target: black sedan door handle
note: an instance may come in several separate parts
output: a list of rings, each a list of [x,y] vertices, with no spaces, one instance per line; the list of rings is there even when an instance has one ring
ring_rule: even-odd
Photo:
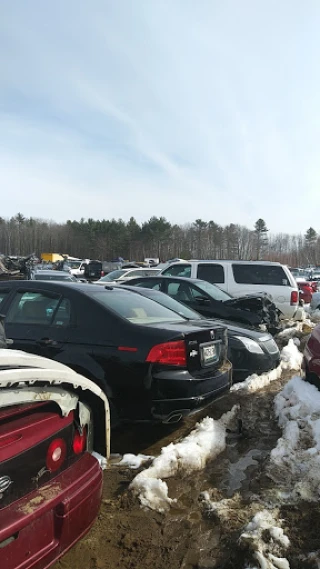
[[[56,346],[57,344],[58,343],[54,340],[49,338],[41,338],[41,339],[37,341],[37,345],[38,344],[41,346]]]

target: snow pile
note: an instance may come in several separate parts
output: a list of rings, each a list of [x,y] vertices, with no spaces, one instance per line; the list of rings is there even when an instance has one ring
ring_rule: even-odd
[[[300,370],[303,357],[296,344],[296,338],[289,340],[288,344],[282,350],[280,355],[281,357],[281,362],[278,367],[268,372],[261,374],[262,375],[254,374],[250,375],[245,381],[235,384],[231,387],[231,391],[237,391],[241,390],[248,391],[255,391],[264,387],[273,381],[279,379],[283,370],[291,369],[296,371]]]
[[[123,455],[122,459],[117,463],[114,464],[117,466],[126,466],[129,468],[134,469],[138,469],[141,465],[154,459],[154,456],[141,454],[136,455],[129,453]]]
[[[97,459],[102,470],[105,470],[107,467],[107,458],[95,451],[91,452],[92,456]]]
[[[241,390],[246,391],[255,391],[264,387],[273,381],[277,380],[281,377],[282,369],[281,363],[278,367],[268,372],[260,374],[262,375],[254,374],[250,375],[245,381],[233,384],[230,391],[237,391]]]
[[[303,358],[303,354],[299,351],[293,339],[290,339],[287,345],[282,349],[281,354],[281,364],[282,369],[300,370]]]
[[[310,333],[315,326],[315,322],[312,322],[311,317],[310,318],[306,318],[302,321],[296,322],[289,321],[290,325],[285,328],[280,332],[275,336],[280,339],[288,339],[292,338],[296,336],[301,336]]]
[[[290,544],[288,537],[284,533],[282,528],[278,524],[282,522],[278,519],[278,513],[276,509],[273,513],[267,510],[263,510],[257,513],[245,528],[239,539],[240,544],[249,548],[254,560],[258,561],[260,569],[291,569],[288,560],[282,556],[283,550],[288,548]]]
[[[226,428],[235,418],[239,409],[239,406],[234,406],[231,410],[223,415],[219,420],[215,420],[209,417],[204,418],[189,435],[176,444],[172,443],[162,449],[159,457],[155,458],[151,466],[137,475],[130,484],[130,488],[134,493],[138,495],[141,505],[162,513],[168,509],[175,500],[168,497],[168,485],[161,479],[171,477],[182,471],[188,473],[192,471],[203,469],[209,459],[213,459],[225,449],[226,445]]]
[[[286,385],[283,390],[275,397],[275,413],[278,418],[279,425],[283,431],[282,437],[278,440],[277,445],[271,452],[269,468],[269,476],[277,483],[280,490],[280,495],[285,500],[318,500],[320,496],[320,393],[316,387],[306,382],[299,377],[294,377]]]

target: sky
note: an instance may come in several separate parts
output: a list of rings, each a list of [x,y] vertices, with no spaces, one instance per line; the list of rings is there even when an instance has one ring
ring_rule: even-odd
[[[237,223],[252,228],[258,218],[263,218],[271,232],[303,233],[311,226],[320,231],[320,191],[320,2],[316,0],[223,0],[56,0],[50,3],[39,0],[0,0],[0,173],[1,217],[11,217],[17,213],[60,222],[83,218],[129,220],[132,215],[140,223],[154,216],[163,216],[172,223],[190,223],[199,218],[221,224]]]

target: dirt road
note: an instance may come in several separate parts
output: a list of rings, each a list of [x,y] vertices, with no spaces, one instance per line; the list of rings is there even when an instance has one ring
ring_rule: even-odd
[[[198,420],[207,415],[217,419],[236,403],[240,404],[239,418],[244,425],[239,436],[236,432],[228,434],[226,450],[206,466],[205,470],[187,475],[181,475],[167,480],[170,497],[178,499],[167,514],[142,509],[138,501],[127,488],[137,471],[112,465],[104,474],[104,495],[99,517],[89,534],[70,551],[53,569],[238,569],[249,568],[247,550],[239,545],[239,537],[244,527],[252,518],[266,496],[274,491],[274,482],[269,478],[267,468],[270,452],[281,434],[274,417],[273,408],[274,397],[288,378],[288,374],[256,393],[232,393],[214,404],[201,414],[190,418],[177,429],[152,429],[148,426],[139,426],[129,431],[125,429],[113,437],[113,452],[128,452],[158,455],[162,447],[186,435]],[[286,554],[291,569],[311,568],[316,569],[320,567],[316,558],[301,562],[301,554],[319,550],[320,538],[318,530],[320,519],[320,507],[318,503],[300,503],[299,507],[287,506],[280,508],[280,516],[283,520],[283,527],[292,544]],[[214,501],[228,500],[225,515],[217,515],[205,507],[201,497],[205,491]]]

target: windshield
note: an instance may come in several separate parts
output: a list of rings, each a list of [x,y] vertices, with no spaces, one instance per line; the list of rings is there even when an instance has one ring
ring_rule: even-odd
[[[229,300],[233,297],[215,285],[210,283],[206,281],[200,281],[196,283],[199,289],[203,290],[205,292],[209,295],[216,300],[224,302],[225,301]]]
[[[167,322],[180,322],[185,321],[185,318],[155,301],[132,292],[121,290],[113,290],[109,291],[105,290],[98,291],[90,291],[90,296],[106,307],[132,323],[137,324],[149,324]]]
[[[116,270],[112,271],[97,281],[98,282],[108,282],[113,281],[120,278],[120,277],[126,273],[127,273],[127,270],[122,269],[124,270]]]

